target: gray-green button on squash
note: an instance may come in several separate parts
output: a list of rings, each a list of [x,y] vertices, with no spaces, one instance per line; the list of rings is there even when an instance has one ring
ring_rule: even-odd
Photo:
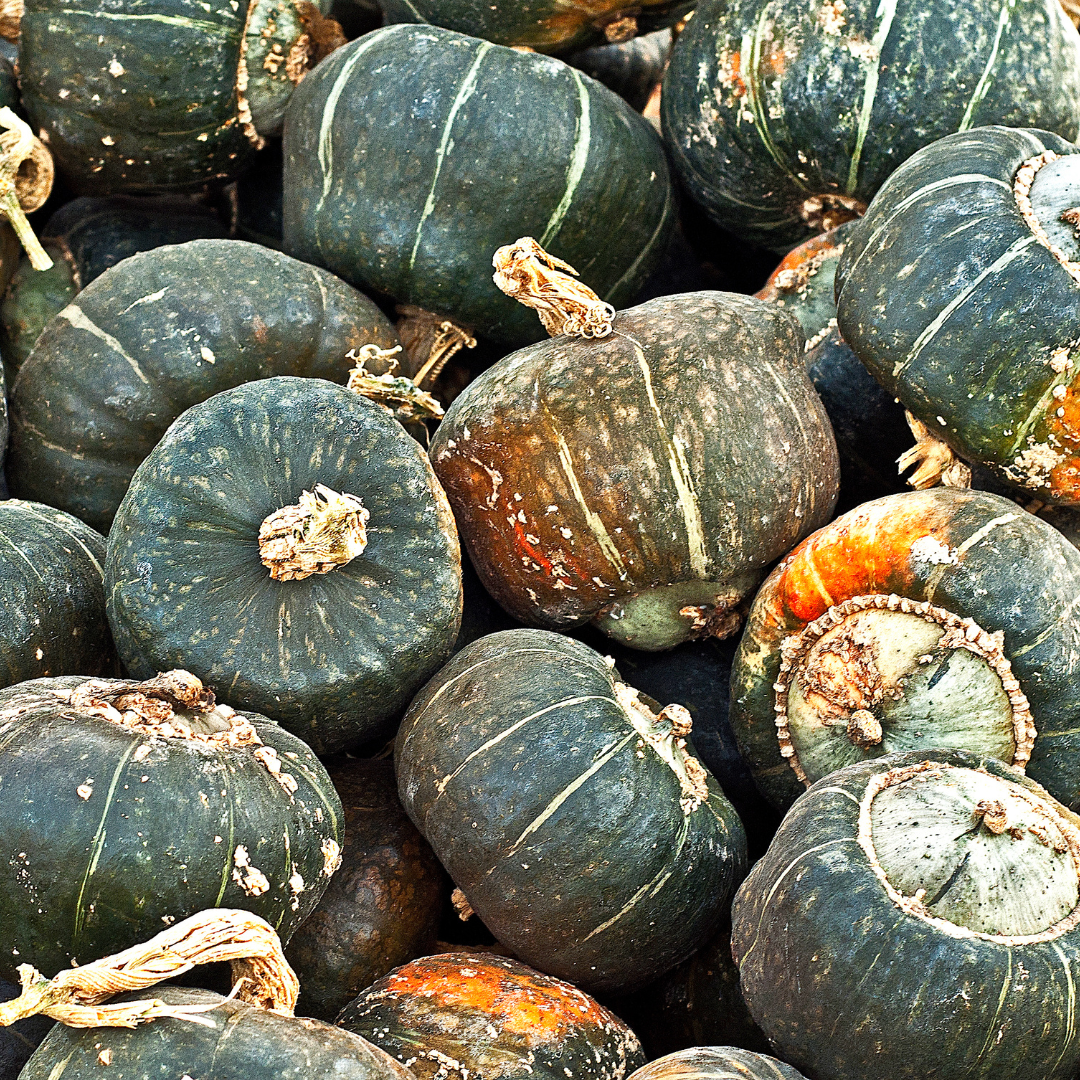
[[[1080,37],[1056,0],[778,0],[706,0],[677,42],[664,82],[661,118],[678,176],[717,223],[760,245],[781,250],[862,211],[886,178],[916,150],[944,136],[988,124],[1031,125],[1074,139],[1080,127]]]
[[[414,693],[449,655],[459,627],[461,607],[460,552],[450,508],[424,453],[386,409],[323,380],[280,377],[245,384],[192,407],[176,421],[136,473],[111,530],[105,581],[109,616],[120,655],[130,673],[141,676],[181,665],[224,692],[236,706],[258,710],[283,724],[323,754],[388,734]],[[266,546],[275,538],[303,538],[297,554],[320,553],[318,528],[326,490],[362,506],[343,516],[365,534],[332,564],[294,572]],[[284,520],[317,503],[315,515],[295,530],[276,528]]]
[[[630,1080],[805,1080],[801,1073],[773,1057],[730,1046],[696,1046],[655,1059],[630,1075]]]
[[[534,313],[501,293],[491,281],[495,249],[529,234],[560,259],[567,260],[602,298],[619,307],[629,303],[663,254],[675,219],[673,194],[662,146],[651,126],[615,94],[561,61],[496,45],[436,27],[395,25],[370,33],[339,50],[304,81],[288,105],[285,127],[284,251],[328,269],[360,287],[370,287],[451,318],[497,340],[520,346],[543,336]]]

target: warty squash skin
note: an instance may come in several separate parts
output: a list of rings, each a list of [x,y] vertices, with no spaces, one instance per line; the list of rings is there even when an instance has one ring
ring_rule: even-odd
[[[1080,808],[1080,715],[1074,690],[1080,658],[1080,626],[1074,616],[1080,585],[1079,552],[1051,527],[1008,500],[985,492],[939,488],[884,497],[849,512],[806,540],[775,569],[756,596],[732,671],[732,727],[763,794],[784,810],[808,785],[849,762],[901,751],[957,745],[1017,764],[1067,806]]]
[[[1073,140],[1080,129],[1080,37],[1056,0],[856,0],[840,5],[829,0],[705,0],[678,40],[665,78],[661,112],[664,134],[676,171],[692,195],[721,226],[763,246],[782,251],[813,234],[861,213],[889,175],[916,151],[942,137],[988,124],[1041,127]]]
[[[986,467],[1005,483],[1045,502],[1080,505],[1080,415],[1077,410],[1080,269],[1076,236],[1062,214],[1075,207],[1080,148],[1046,131],[991,127],[944,139],[914,155],[884,186],[846,248],[838,270],[838,321],[843,336],[878,381],[962,458]]]
[[[387,410],[340,386],[320,380],[282,377],[247,383],[193,406],[175,422],[134,475],[111,531],[106,572],[108,613],[120,655],[129,672],[142,675],[181,664],[210,683],[225,686],[238,706],[264,711],[324,754],[388,735],[412,696],[449,655],[458,630],[461,610],[460,552],[450,508],[424,453]],[[263,522],[320,485],[359,499],[368,513],[366,548],[346,564],[299,579],[275,579],[261,560],[259,538]]]
[[[1080,957],[1078,890],[1080,847],[1077,819],[1028,778],[991,757],[954,750],[928,750],[854,763],[816,784],[792,806],[766,856],[756,864],[734,900],[733,949],[749,1010],[767,1034],[775,1053],[818,1080],[864,1080],[868,1076],[910,1080],[1021,1080],[1025,1077],[1062,1080],[1076,1076],[1080,1055],[1074,1019],[1076,965]]]
[[[520,346],[543,336],[534,314],[500,292],[492,282],[491,259],[496,249],[527,234],[574,267],[598,294],[617,307],[631,302],[662,256],[675,223],[675,203],[664,152],[655,131],[617,95],[561,61],[500,46],[440,28],[398,24],[372,32],[340,49],[304,81],[290,103],[285,124],[284,250],[353,282],[452,319],[502,343]]]
[[[774,305],[733,294],[702,292],[660,298],[617,314],[612,335],[594,341],[564,335],[512,354],[483,373],[455,400],[431,442],[431,460],[449,496],[470,557],[487,589],[516,619],[553,630],[591,621],[610,636],[637,649],[664,649],[698,636],[726,636],[737,629],[740,605],[759,583],[763,569],[809,531],[828,520],[836,500],[838,473],[832,430],[802,366],[802,337],[794,323]]]
[[[700,1045],[655,1059],[632,1074],[633,1080],[806,1080],[801,1073],[773,1057],[732,1046]]]
[[[474,910],[500,942],[529,965],[593,992],[629,992],[685,958],[713,932],[746,860],[745,835],[737,816],[686,740],[688,713],[675,707],[664,710],[621,682],[601,655],[575,641],[543,630],[510,630],[480,639],[457,654],[413,701],[399,731],[394,755],[402,803]]]
[[[0,977],[14,981],[16,966],[26,962],[47,973],[129,947],[177,920],[222,902],[265,917],[285,941],[315,906],[337,864],[341,839],[342,807],[325,771],[306,744],[256,713],[239,714],[202,697],[203,687],[181,698],[133,682],[66,677],[30,681],[0,691],[0,780],[3,790],[0,866]]]
[[[283,374],[345,382],[352,364],[345,354],[370,342],[389,349],[398,343],[393,327],[371,301],[329,273],[254,244],[229,240],[198,240],[141,253],[106,271],[50,322],[20,373],[12,404],[12,442],[8,474],[13,493],[61,507],[106,532],[136,468],[185,408],[241,383]]]
[[[418,1080],[497,1080],[624,1080],[646,1059],[636,1035],[622,1020],[573,985],[542,974],[511,958],[463,953],[450,953],[421,958],[396,969],[369,987],[343,1010],[336,1023],[376,1044],[402,1062]]]

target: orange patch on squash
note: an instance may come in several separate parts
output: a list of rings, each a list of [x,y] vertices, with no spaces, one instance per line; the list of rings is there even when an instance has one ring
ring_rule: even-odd
[[[1064,397],[1052,401],[1045,419],[1049,445],[1057,451],[1066,454],[1066,458],[1053,468],[1050,473],[1049,482],[1053,497],[1076,502],[1080,499],[1080,395],[1076,381],[1066,391]],[[1057,416],[1058,410],[1062,410],[1062,416]]]
[[[788,253],[770,276],[761,290],[754,294],[755,298],[768,301],[774,300],[783,292],[778,283],[779,275],[785,274],[781,281],[791,277],[787,272],[793,272],[797,275],[800,269],[823,253],[833,251],[840,247],[830,231],[815,236],[801,244]]]

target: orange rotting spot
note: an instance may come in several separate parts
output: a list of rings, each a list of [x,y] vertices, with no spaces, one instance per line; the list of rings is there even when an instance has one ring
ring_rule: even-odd
[[[719,82],[730,89],[736,98],[744,97],[747,93],[746,85],[741,76],[741,53],[737,51],[730,54],[727,63],[719,73]]]
[[[835,250],[839,247],[831,233],[822,233],[801,244],[786,255],[770,276],[761,290],[755,294],[755,298],[769,301],[776,299],[781,292],[778,281],[785,281],[778,276],[793,271],[796,275],[802,267],[824,253]],[[784,276],[789,279],[792,275],[788,273]]]

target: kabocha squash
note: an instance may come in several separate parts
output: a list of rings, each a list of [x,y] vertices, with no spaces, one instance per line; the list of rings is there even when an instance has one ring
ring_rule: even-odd
[[[239,707],[259,709],[325,753],[389,734],[413,694],[449,655],[460,622],[461,584],[458,541],[449,507],[424,453],[385,409],[342,387],[318,379],[274,378],[245,384],[192,407],[176,421],[136,473],[111,530],[105,579],[109,618],[126,669],[140,676],[181,663],[208,682],[226,686]]]
[[[125,947],[203,908],[227,902],[265,917],[286,940],[316,904],[339,860],[342,807],[325,771],[304,743],[258,714],[234,712],[187,672],[175,671],[141,683],[70,676],[26,682],[0,691],[0,779],[5,794],[0,812],[0,976],[11,980],[19,963],[51,972]]]
[[[391,325],[371,301],[330,274],[256,245],[230,240],[199,240],[139,254],[103,273],[50,323],[21,371],[12,402],[12,440],[8,475],[13,493],[61,507],[106,531],[136,469],[181,411],[215,393],[252,380],[287,374],[345,381],[352,363],[345,353],[371,343],[390,349],[397,341]]]
[[[603,298],[617,306],[631,301],[662,255],[675,221],[673,194],[662,146],[651,126],[611,91],[557,60],[496,45],[439,28],[395,25],[368,34],[338,51],[306,79],[290,103],[285,126],[284,250],[354,282],[448,317],[498,341],[521,345],[541,336],[534,317],[498,291],[491,279],[492,252],[528,232],[577,268]]]
[[[1080,251],[1074,231],[1076,177],[1080,175],[1080,148],[1045,131],[986,128],[941,140],[919,152],[887,182],[847,246],[838,270],[838,316],[841,333],[871,373],[946,445],[967,461],[984,465],[1002,481],[1045,502],[1080,505],[1080,422],[1076,406],[1080,324],[1077,308]]]
[[[691,728],[688,712],[676,704],[664,709],[621,682],[601,655],[575,641],[545,631],[510,630],[478,640],[457,654],[412,702],[396,741],[395,759],[402,802],[473,909],[500,942],[531,966],[594,992],[634,989],[686,957],[714,931],[734,885],[745,870],[745,837],[737,816],[685,739]]]
[[[1079,554],[1058,532],[1011,502],[989,493],[938,488],[886,497],[853,510],[809,538],[775,569],[756,597],[732,672],[732,726],[761,789],[779,807],[787,807],[807,785],[852,762],[894,752],[953,745],[992,755],[1023,769],[1069,807],[1080,807],[1080,714],[1075,694],[1080,628],[1073,615],[1080,590]]]
[[[617,314],[612,335],[594,341],[564,335],[510,355],[479,376],[452,405],[431,443],[431,459],[449,497],[476,570],[493,596],[519,621],[554,629],[591,621],[607,634],[638,649],[665,649],[690,638],[733,633],[740,623],[739,606],[758,584],[763,568],[831,515],[837,488],[835,446],[827,419],[802,365],[802,336],[789,318],[771,304],[732,294],[706,292],[661,298]]]
[[[1075,1077],[1080,1058],[1074,1020],[1076,963],[1080,960],[1080,837],[1075,818],[1028,778],[994,759],[951,749],[897,755],[856,763],[817,783],[791,808],[766,856],[756,864],[737,895],[733,909],[733,949],[749,1009],[781,1057],[820,1080],[864,1080],[869,1076],[914,1080],[1019,1080],[1024,1077],[1059,1080]]]
[[[602,83],[621,97],[637,111],[642,112],[661,80],[673,42],[671,30],[659,30],[627,41],[598,45],[573,53],[567,57],[567,62]]]
[[[115,674],[116,657],[106,619],[103,577],[105,539],[76,518],[46,505],[13,499],[0,502],[0,656],[0,688],[37,678],[75,674],[90,676]]]
[[[801,1073],[773,1057],[730,1046],[694,1046],[696,1047],[667,1055],[651,1062],[632,1074],[634,1080],[805,1080]]]
[[[510,958],[451,953],[422,958],[395,970],[363,992],[343,1010],[337,1022],[342,1027],[373,1042],[402,1062],[418,1080],[471,1080],[568,1080],[623,1080],[646,1060],[636,1035],[619,1018],[573,985],[541,974]]]
[[[678,173],[692,195],[722,227],[777,251],[861,213],[887,177],[918,149],[948,134],[994,123],[1041,127],[1073,140],[1080,128],[1080,37],[1056,0],[886,0],[855,0],[842,4],[821,0],[802,0],[781,4],[763,0],[705,0],[676,44],[664,82],[661,122]]]
[[[301,0],[252,0],[208,8],[182,0],[154,0],[150,3],[92,1],[73,9],[56,0],[30,0],[21,19],[19,66],[23,100],[34,130],[44,129],[60,173],[77,194],[194,190],[209,181],[234,179],[248,167],[264,136],[279,133],[285,101],[308,69],[343,39],[321,15],[318,4]]]
[[[445,875],[432,851],[408,819],[398,799],[392,762],[385,760],[353,760],[328,765],[328,771],[343,804],[345,840],[341,851],[342,863],[318,905],[290,941],[287,955],[301,982],[301,1013],[331,1020],[354,997],[399,964],[434,950],[439,919],[450,888],[444,886]]]

